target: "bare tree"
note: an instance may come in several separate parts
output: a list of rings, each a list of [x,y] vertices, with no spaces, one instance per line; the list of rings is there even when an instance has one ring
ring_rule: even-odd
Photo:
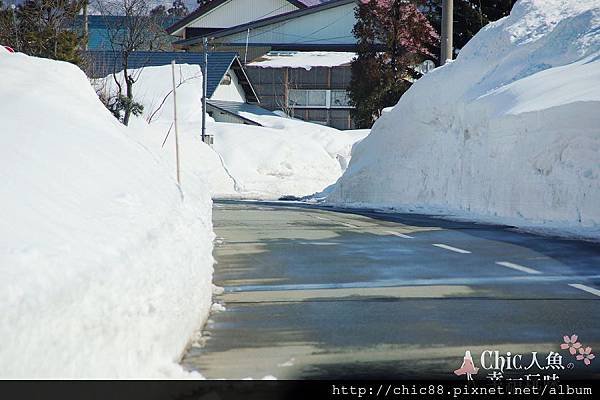
[[[294,78],[295,75],[290,73],[290,69],[285,67],[283,76],[281,79],[281,84],[283,88],[283,96],[276,94],[275,97],[275,102],[279,109],[283,111],[287,115],[294,118],[294,112],[296,105],[295,101],[292,99],[290,99],[290,94],[292,90],[296,90],[300,87]]]
[[[142,70],[133,73],[130,67],[130,58],[133,52],[147,50],[152,51],[161,50],[170,45],[170,40],[163,27],[165,24],[164,15],[151,15],[151,3],[145,0],[91,0],[90,2],[96,11],[104,17],[107,30],[109,44],[116,61],[112,73],[118,91],[117,96],[119,107],[123,112],[122,121],[124,125],[128,125],[132,114],[141,114],[142,106],[134,101],[134,86]],[[118,76],[122,75],[122,81]]]

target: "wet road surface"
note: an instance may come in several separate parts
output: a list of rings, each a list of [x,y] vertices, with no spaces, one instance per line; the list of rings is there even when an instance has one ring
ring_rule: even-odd
[[[471,350],[478,365],[482,351],[491,350],[523,354],[523,363],[528,365],[533,351],[538,352],[541,366],[546,366],[549,351],[558,351],[564,335],[576,333],[584,345],[600,349],[600,245],[596,243],[552,238],[519,232],[509,227],[450,221],[421,215],[334,210],[285,204],[223,201],[214,203],[214,225],[216,234],[214,283],[225,290],[214,299],[227,308],[210,316],[200,346],[192,347],[181,362],[186,368],[200,371],[207,378],[260,378],[271,375],[281,379],[371,379],[453,378],[452,371],[460,367],[465,350]],[[599,361],[588,367],[563,350],[563,365],[573,362],[574,368],[557,371],[561,377],[600,377]],[[487,372],[481,371],[477,378],[483,379]]]

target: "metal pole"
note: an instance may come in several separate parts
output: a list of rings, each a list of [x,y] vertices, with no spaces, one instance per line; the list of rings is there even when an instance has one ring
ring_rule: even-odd
[[[205,37],[203,40],[204,50],[204,55],[203,78],[203,86],[202,109],[202,141],[205,142],[206,134],[206,116],[207,110],[206,106],[207,102],[207,85],[208,81],[207,77],[208,65],[208,38]]]
[[[248,28],[247,31],[246,44],[245,48],[244,65],[245,67],[247,64],[247,60],[248,46],[249,38],[250,28]]]
[[[453,0],[443,0],[442,11],[442,26],[441,49],[441,53],[440,62],[442,66],[448,61],[453,59]]]
[[[14,47],[15,45],[15,51],[19,52],[20,51],[20,47],[18,34],[18,30],[16,16],[16,6],[15,4],[11,4],[12,16],[13,20],[14,38],[15,42]]]
[[[179,185],[181,185],[180,176],[180,170],[179,147],[178,133],[177,110],[176,85],[175,72],[175,65],[176,63],[174,59],[172,62],[172,73],[173,93],[174,115],[175,144],[176,150],[176,163],[177,181]]]

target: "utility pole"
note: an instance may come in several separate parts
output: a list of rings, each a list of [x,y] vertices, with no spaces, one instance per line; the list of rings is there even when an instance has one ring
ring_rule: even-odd
[[[448,61],[453,59],[453,0],[443,0],[442,9],[442,24],[441,47],[441,51],[440,64],[443,65]]]
[[[13,21],[14,38],[15,42],[14,47],[15,45],[15,51],[20,52],[19,35],[16,16],[16,6],[15,4],[11,4],[12,17]]]
[[[202,109],[202,140],[205,144],[206,136],[206,118],[207,110],[206,106],[207,102],[207,85],[208,81],[207,77],[208,65],[208,38],[204,37],[203,41],[204,53],[204,62],[202,74],[203,74],[203,86]]]

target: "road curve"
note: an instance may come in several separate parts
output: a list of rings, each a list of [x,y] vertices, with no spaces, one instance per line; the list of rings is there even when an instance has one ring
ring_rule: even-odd
[[[215,245],[215,284],[224,288],[223,293],[215,296],[215,301],[227,309],[211,314],[199,344],[188,351],[182,362],[185,368],[199,371],[208,378],[258,378],[274,376],[280,379],[456,378],[451,372],[460,366],[465,350],[471,350],[476,359],[485,350],[526,354],[559,351],[563,336],[576,333],[586,346],[600,348],[600,244],[553,238],[519,232],[509,227],[450,221],[421,215],[336,210],[276,203],[220,201],[214,207]],[[600,376],[599,362],[587,367],[564,354],[565,363],[573,361],[575,368],[559,372],[561,376],[595,378]]]

